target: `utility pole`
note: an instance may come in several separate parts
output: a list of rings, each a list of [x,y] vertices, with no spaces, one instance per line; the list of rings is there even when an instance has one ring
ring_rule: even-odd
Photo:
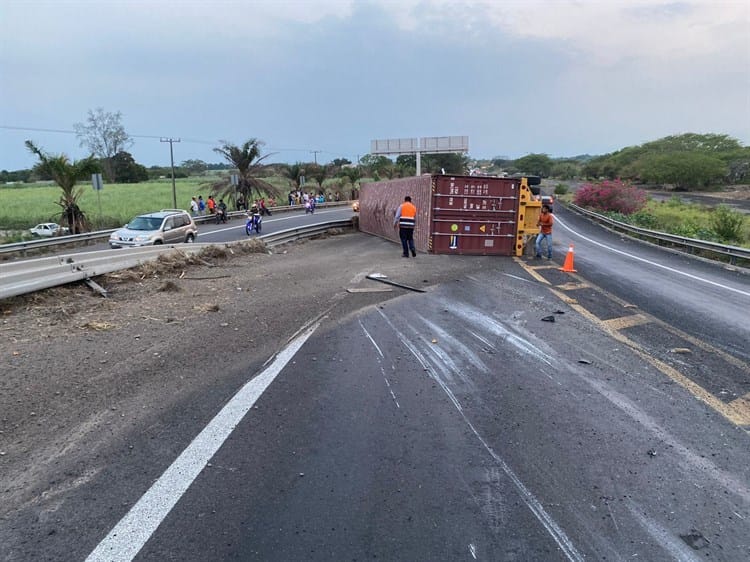
[[[181,142],[181,139],[165,138],[161,138],[159,142],[168,142],[170,146],[170,156],[171,164],[172,184],[173,208],[177,208],[176,194],[175,177],[174,161],[173,152],[173,143],[177,143]]]
[[[317,153],[322,152],[321,150],[311,150],[310,152],[314,154],[314,161],[317,166]]]

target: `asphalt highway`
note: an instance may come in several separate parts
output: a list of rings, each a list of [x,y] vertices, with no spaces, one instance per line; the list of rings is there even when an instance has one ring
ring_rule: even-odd
[[[750,560],[750,294],[750,276],[624,239],[562,209],[556,209],[554,260],[504,258],[419,293],[405,290],[343,314],[329,313],[301,324],[299,334],[264,365],[253,365],[241,390],[228,394],[231,384],[172,412],[174,429],[188,445],[174,449],[170,467],[153,475],[146,457],[127,462],[143,469],[143,476],[126,485],[114,478],[123,469],[113,466],[111,487],[103,473],[96,482],[97,502],[86,501],[92,492],[82,485],[67,501],[97,526],[77,526],[78,538],[67,553],[44,550],[47,559],[132,560],[720,560]],[[191,410],[218,404],[206,422],[197,426]],[[231,235],[232,225],[201,233],[202,242]],[[576,274],[558,270],[573,243]],[[394,246],[378,239],[367,244],[373,251]],[[361,244],[360,234],[341,244]],[[417,260],[437,260],[440,256],[418,256]]]

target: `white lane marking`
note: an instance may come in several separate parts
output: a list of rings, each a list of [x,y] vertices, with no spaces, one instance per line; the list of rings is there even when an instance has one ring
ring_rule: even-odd
[[[470,553],[474,559],[477,559],[476,552],[476,546],[472,543],[469,544],[469,549]]]
[[[614,248],[589,238],[579,233],[568,226],[556,216],[556,222],[574,235],[590,243],[610,251],[650,265],[659,268],[663,269],[676,274],[720,288],[750,297],[750,292],[748,292],[716,282],[664,265],[658,263]]]
[[[239,228],[244,231],[246,222],[245,217],[241,216],[233,218],[237,219],[241,219],[241,225],[235,225],[213,230],[209,232],[202,233],[198,232],[201,238],[217,233],[229,231]],[[303,215],[297,214],[289,214],[281,217],[269,219],[263,219],[263,225],[271,222],[284,221],[298,218]],[[336,212],[338,210],[330,210],[317,212],[315,214],[324,214]],[[318,223],[314,223],[304,226],[311,226]],[[216,224],[208,221],[209,224]],[[203,223],[198,223],[199,225]]]
[[[479,433],[467,417],[456,397],[440,378],[434,376],[431,366],[415,346],[409,341],[407,337],[396,328],[380,309],[377,310],[381,315],[432,378],[438,383],[453,403],[465,422],[485,449],[515,485],[520,494],[523,501],[555,541],[569,560],[579,562],[583,562],[584,558],[577,550],[569,538],[512,469],[490,446]]]
[[[129,562],[135,557],[223,443],[281,371],[319,326],[319,322],[309,327],[280,352],[269,367],[242,387],[110,532],[87,558],[86,562]]]

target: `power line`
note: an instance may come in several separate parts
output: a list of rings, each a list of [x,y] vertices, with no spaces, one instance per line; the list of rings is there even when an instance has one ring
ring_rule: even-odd
[[[353,153],[324,150],[312,150],[305,148],[268,147],[269,150],[279,152],[305,152],[314,154],[315,163],[317,163],[317,153],[344,156],[353,156]],[[75,130],[45,128],[41,128],[24,126],[0,125],[0,129],[9,130],[52,133],[67,134],[71,134],[78,135]],[[180,141],[193,144],[219,145],[223,141],[217,140],[211,140],[188,138],[183,137]],[[143,139],[164,139],[164,135],[128,134],[129,137]]]

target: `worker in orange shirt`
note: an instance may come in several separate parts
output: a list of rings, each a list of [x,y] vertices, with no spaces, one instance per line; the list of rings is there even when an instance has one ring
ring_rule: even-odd
[[[552,254],[552,228],[554,221],[554,217],[550,211],[550,207],[546,204],[542,206],[539,220],[537,224],[540,228],[540,231],[535,242],[536,258],[541,260],[542,254],[542,249],[541,247],[542,241],[546,240],[547,248],[547,258],[551,260]]]
[[[413,235],[416,224],[416,218],[417,210],[415,205],[411,203],[411,196],[406,196],[403,203],[397,209],[394,220],[394,228],[399,228],[399,234],[402,245],[403,251],[402,257],[408,258],[410,250],[413,257],[416,257],[416,253]]]

